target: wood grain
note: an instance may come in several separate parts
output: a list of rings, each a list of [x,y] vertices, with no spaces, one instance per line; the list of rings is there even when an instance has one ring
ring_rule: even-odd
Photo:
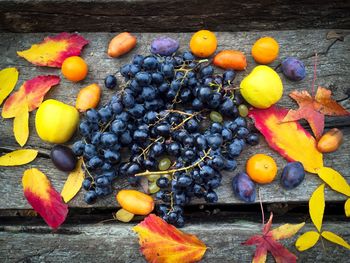
[[[23,0],[0,0],[0,31],[17,32],[49,32],[72,31],[77,30],[95,32],[100,31],[104,32],[123,31],[152,32],[183,32],[194,31],[205,28],[217,31],[283,30],[289,29],[318,28],[350,28],[350,6],[349,1],[342,0],[328,1],[324,0],[316,1],[284,1],[256,0],[244,2],[226,0],[208,1],[204,3],[200,0],[189,1],[183,0],[168,1],[164,0],[109,0],[93,1],[81,0],[77,1],[69,0],[37,0],[33,1]]]
[[[18,225],[12,226],[6,224],[0,227],[0,262],[112,262],[129,262],[140,263],[145,261],[139,250],[137,235],[130,230],[135,224],[120,224],[116,223],[105,225],[63,225],[56,233],[45,226],[27,226]],[[239,220],[240,221],[231,221],[203,223],[204,222],[190,223],[181,230],[195,235],[203,241],[209,248],[206,252],[201,262],[251,262],[255,247],[240,245],[251,236],[261,232],[261,225],[255,222]],[[349,251],[344,248],[323,240],[325,251],[321,241],[312,249],[300,253],[295,248],[294,243],[299,234],[291,238],[281,241],[286,247],[298,257],[298,262],[308,263],[315,262],[345,262],[349,255]],[[324,222],[323,228],[341,235],[348,242],[350,238],[350,230],[346,221],[334,222]],[[309,230],[316,230],[309,222],[299,233],[304,233]],[[303,221],[299,218],[287,223],[298,223]],[[275,262],[269,254],[267,262]],[[282,222],[273,225],[273,229],[280,224],[288,222]]]
[[[280,44],[280,59],[271,66],[277,66],[280,60],[288,56],[302,57],[306,65],[307,73],[306,79],[300,82],[290,82],[281,75],[285,90],[284,95],[279,105],[290,107],[296,107],[286,94],[295,89],[310,89],[313,76],[313,68],[314,60],[312,56],[314,52],[323,53],[333,41],[326,39],[327,30],[295,30],[288,31],[240,32],[233,33],[225,32],[217,34],[219,45],[218,49],[232,48],[242,50],[247,54],[248,64],[248,70],[239,74],[235,82],[238,86],[240,81],[255,65],[250,54],[250,49],[255,40],[264,35],[273,35]],[[108,74],[118,71],[119,67],[129,61],[135,53],[147,54],[152,39],[161,34],[136,34],[138,38],[138,44],[134,51],[118,59],[111,59],[106,54],[107,43],[115,34],[105,33],[81,33],[91,42],[83,52],[83,56],[89,64],[89,74],[87,79],[80,83],[74,84],[62,78],[61,84],[55,87],[47,94],[46,98],[54,98],[73,105],[79,89],[93,82],[98,82],[102,87],[104,77]],[[61,190],[67,175],[54,168],[50,160],[45,158],[53,145],[41,141],[37,136],[34,126],[35,111],[30,115],[30,136],[27,147],[38,149],[42,156],[30,164],[15,168],[7,168],[1,167],[0,172],[0,209],[21,209],[29,207],[22,194],[21,178],[24,170],[30,167],[36,167],[42,170],[50,179],[57,190]],[[337,99],[344,98],[350,79],[350,56],[349,47],[350,35],[346,36],[344,42],[336,42],[326,55],[320,55],[318,59],[317,84],[331,89]],[[0,33],[0,53],[2,57],[0,64],[0,68],[15,66],[20,70],[20,78],[16,90],[25,80],[41,74],[55,74],[62,75],[58,69],[35,67],[23,59],[16,56],[16,51],[29,48],[31,44],[39,42],[48,34],[38,33],[34,34]],[[315,176],[309,173],[302,185],[293,191],[286,191],[279,186],[279,175],[274,183],[260,188],[263,202],[306,202],[312,192],[321,181]],[[325,155],[325,164],[339,171],[350,181],[350,173],[347,165],[350,161],[350,138],[350,118],[327,118],[327,127],[337,126],[343,129],[345,136],[344,143],[337,153]],[[246,159],[256,152],[262,152],[272,155],[276,160],[280,169],[287,163],[278,155],[268,148],[263,139],[259,147],[248,147],[238,159],[239,166],[235,172],[224,175],[223,186],[218,189],[219,202],[225,204],[241,204],[232,194],[230,183],[236,172],[243,171]],[[12,130],[12,120],[0,120],[0,149],[4,152],[19,148],[15,141]],[[187,33],[172,33],[167,35],[180,40],[181,51],[186,50],[191,34]],[[96,203],[92,207],[113,207],[117,205],[113,196],[109,197]],[[71,207],[90,207],[82,201],[83,192],[82,190],[70,204]],[[327,201],[333,201],[346,200],[343,196],[327,190]],[[103,88],[102,104],[108,101],[113,92]],[[116,189],[127,187],[124,179],[118,179],[115,185]],[[342,102],[346,108],[350,109],[349,99]],[[344,31],[345,35],[350,32]],[[195,201],[199,203],[204,201]]]

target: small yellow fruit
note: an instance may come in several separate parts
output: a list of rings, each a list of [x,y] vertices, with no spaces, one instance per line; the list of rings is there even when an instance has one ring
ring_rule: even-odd
[[[45,141],[53,143],[64,143],[68,141],[72,136],[76,129],[79,121],[79,114],[76,108],[59,101],[50,99],[43,102],[40,106],[36,114],[35,121],[36,130],[40,138]]]
[[[117,192],[119,193],[115,196],[120,206],[125,210],[133,214],[138,215],[148,215],[154,208],[154,201],[152,197],[139,191],[135,190],[125,190],[127,189]]]
[[[283,92],[283,85],[281,80],[279,76],[273,69],[269,67],[264,65],[259,65],[261,66],[256,66],[253,70],[248,76],[244,78],[240,85],[240,90],[241,94],[248,103],[257,108],[262,108],[260,109],[268,108],[279,101],[281,99]]]

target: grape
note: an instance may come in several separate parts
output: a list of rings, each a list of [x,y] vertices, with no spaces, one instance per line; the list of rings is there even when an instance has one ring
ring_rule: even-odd
[[[159,188],[167,188],[169,185],[169,179],[164,177],[160,177],[162,178],[157,179],[156,183]]]
[[[109,75],[105,78],[104,83],[106,88],[109,89],[114,89],[117,85],[117,80],[115,76],[113,75]]]
[[[77,159],[75,155],[72,150],[68,147],[63,145],[56,145],[51,149],[50,156],[50,157],[53,163],[58,169],[62,171],[69,172],[75,169],[77,161]]]
[[[223,122],[223,118],[221,114],[219,112],[215,111],[211,111],[210,115],[210,119],[214,122],[221,123]]]
[[[157,181],[160,177],[160,175],[156,174],[150,174],[152,175],[148,175],[147,178],[150,182],[152,182]]]
[[[158,166],[159,170],[164,171],[169,169],[171,164],[171,160],[168,158],[162,158],[159,162]]]
[[[247,116],[249,111],[246,105],[245,104],[241,104],[238,106],[238,110],[241,117],[245,117]]]
[[[126,222],[125,223],[129,222],[133,219],[134,215],[134,214],[131,213],[124,209],[119,209],[116,214],[116,219],[122,222]]]
[[[89,190],[91,188],[92,184],[91,178],[85,178],[83,181],[82,186],[85,190]]]
[[[161,189],[157,186],[156,182],[153,182],[149,184],[149,192],[152,194],[156,193]]]
[[[97,195],[95,191],[91,190],[89,190],[89,191],[85,193],[84,197],[84,201],[88,204],[91,204],[95,202],[97,198]]]

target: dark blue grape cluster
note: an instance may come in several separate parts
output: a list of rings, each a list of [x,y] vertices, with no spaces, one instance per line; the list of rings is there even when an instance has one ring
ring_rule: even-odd
[[[98,196],[110,195],[112,189],[111,184],[116,177],[126,176],[133,187],[140,183],[140,177],[134,174],[145,173],[150,183],[150,191],[158,199],[157,212],[164,220],[179,227],[184,226],[183,208],[194,198],[204,198],[207,203],[214,203],[218,201],[216,190],[221,184],[221,170],[233,171],[237,167],[236,159],[248,143],[255,146],[258,142],[258,135],[249,131],[246,119],[240,116],[238,106],[244,102],[236,89],[231,87],[236,73],[230,69],[222,74],[215,74],[213,67],[206,62],[196,60],[190,52],[184,52],[184,54],[164,57],[135,55],[131,63],[121,67],[120,72],[126,81],[124,87],[112,97],[109,103],[97,110],[89,109],[79,127],[82,139],[74,143],[73,150],[77,156],[83,156],[87,169],[92,176],[84,180],[83,186],[86,190],[85,201],[92,204]],[[127,148],[130,154],[127,162],[121,161],[121,148]]]

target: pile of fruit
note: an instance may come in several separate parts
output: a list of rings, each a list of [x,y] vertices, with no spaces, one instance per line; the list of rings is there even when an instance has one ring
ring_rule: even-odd
[[[201,30],[193,35],[189,45],[191,51],[178,52],[179,41],[168,37],[159,37],[152,42],[149,55],[136,54],[130,63],[122,66],[119,71],[125,81],[117,80],[116,75],[108,75],[105,79],[105,88],[116,91],[107,104],[99,107],[101,88],[96,84],[92,84],[80,90],[76,103],[76,109],[57,101],[47,100],[39,108],[36,118],[38,135],[44,140],[55,143],[64,143],[71,137],[79,119],[78,111],[84,114],[78,126],[81,138],[73,144],[72,149],[62,145],[55,146],[52,150],[51,157],[55,165],[63,171],[72,171],[76,166],[77,160],[81,157],[87,176],[81,184],[86,191],[84,197],[85,203],[92,204],[100,197],[111,195],[115,178],[126,178],[132,187],[142,186],[146,194],[135,190],[122,190],[117,195],[117,199],[122,208],[117,214],[118,219],[126,222],[131,220],[134,214],[147,215],[154,209],[155,203],[147,194],[152,194],[156,201],[156,212],[166,221],[179,227],[184,226],[183,208],[194,198],[202,198],[208,203],[214,203],[218,201],[216,190],[221,185],[222,171],[234,171],[237,166],[236,160],[247,145],[253,146],[259,144],[259,138],[248,116],[248,104],[264,110],[274,104],[282,97],[283,89],[282,81],[275,70],[265,65],[275,60],[279,51],[278,43],[271,37],[263,37],[252,46],[252,55],[256,62],[262,64],[255,67],[249,75],[244,78],[239,87],[234,85],[235,75],[247,68],[246,56],[238,50],[221,50],[212,60],[206,59],[215,53],[217,46],[215,34],[206,30]],[[256,197],[255,183],[263,184],[270,183],[275,179],[277,172],[277,165],[271,157],[263,154],[256,154],[246,162],[246,171],[239,171],[232,181],[232,189],[237,198],[247,202],[254,202]],[[79,57],[69,57],[62,63],[62,73],[68,79],[75,82],[85,78],[88,71],[85,61]],[[299,185],[305,177],[304,166],[299,162],[291,162],[282,171],[281,183],[287,190]],[[130,51],[136,44],[136,37],[128,33],[118,34],[110,43],[107,54],[113,57],[118,57]],[[298,81],[305,77],[305,68],[302,62],[294,58],[288,58],[281,63],[282,72],[291,80]],[[51,125],[41,125],[49,120],[48,116],[64,113],[67,117],[61,130],[62,123],[53,119]],[[52,127],[56,127],[56,133],[49,132]],[[214,65],[224,70],[215,70]]]

